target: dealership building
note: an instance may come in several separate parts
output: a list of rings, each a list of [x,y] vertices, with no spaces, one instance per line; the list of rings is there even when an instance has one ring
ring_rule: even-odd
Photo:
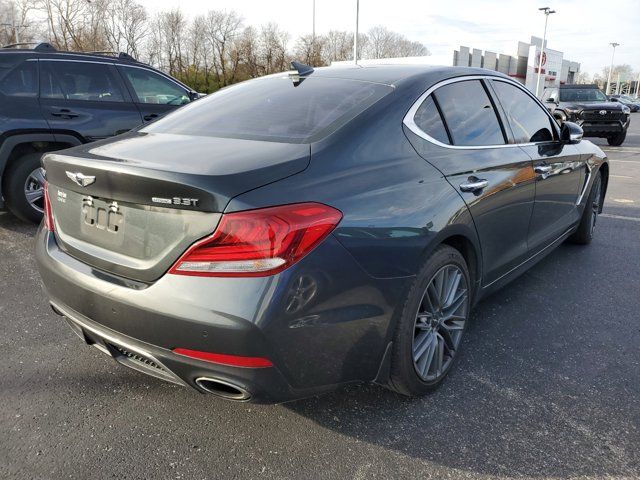
[[[518,42],[517,55],[500,53],[462,46],[453,52],[453,59],[450,54],[433,55],[414,57],[375,59],[362,59],[357,62],[362,65],[373,64],[408,64],[445,65],[479,67],[501,72],[520,82],[535,94],[542,39],[533,35],[529,43]],[[576,83],[581,64],[565,59],[562,51],[549,49],[545,44],[542,60],[540,94],[546,87]],[[331,65],[340,66],[353,65],[353,60],[347,61],[334,61]]]
[[[498,53],[462,46],[453,52],[453,66],[464,66],[479,67],[497,71],[506,74],[525,85],[530,91],[535,92],[538,73],[541,64],[541,78],[540,92],[546,87],[575,83],[581,64],[565,59],[562,51],[550,49],[546,45],[540,62],[542,39],[533,35],[529,43],[518,42],[517,55]]]

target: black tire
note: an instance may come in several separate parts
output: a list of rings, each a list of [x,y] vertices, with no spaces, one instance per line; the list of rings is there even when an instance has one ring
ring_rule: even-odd
[[[607,137],[608,144],[611,146],[621,146],[624,142],[625,141],[627,132],[625,131],[615,135]]]
[[[447,375],[457,357],[461,345],[460,341],[468,323],[472,285],[466,263],[462,255],[455,249],[446,245],[441,245],[427,259],[410,287],[396,326],[393,343],[389,388],[405,396],[422,396],[435,389]],[[441,332],[433,324],[438,322],[432,317],[423,324],[419,314],[427,303],[432,303],[427,290],[443,269],[463,274],[458,281],[466,287],[466,295],[458,313],[463,311],[465,319],[461,326],[455,328],[456,339],[455,348],[445,350],[447,341],[443,339],[444,348],[438,349],[439,344],[436,335],[433,355],[446,351],[440,358],[452,354],[446,362],[441,362],[443,366],[439,374],[433,374],[433,378],[428,378],[430,366],[426,366],[426,375],[418,372],[420,362],[413,355],[420,350],[419,335],[425,335],[425,330],[421,330],[420,326],[434,328],[429,332]],[[461,320],[452,320],[459,323]]]
[[[43,189],[42,181],[34,178],[32,174],[40,169],[40,161],[43,153],[30,153],[13,161],[11,165],[5,171],[3,177],[3,191],[7,207],[16,217],[28,222],[38,223],[42,219],[43,213],[43,196],[31,203],[27,199],[26,192],[28,188],[30,192],[36,193],[38,183]]]
[[[602,209],[603,192],[602,176],[599,171],[595,177],[590,191],[586,201],[583,213],[578,227],[575,233],[568,239],[573,243],[587,245],[592,241],[598,215]]]

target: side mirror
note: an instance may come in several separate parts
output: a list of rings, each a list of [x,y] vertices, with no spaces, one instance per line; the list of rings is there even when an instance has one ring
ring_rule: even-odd
[[[565,121],[562,125],[561,130],[561,138],[562,143],[567,144],[577,144],[582,140],[583,136],[583,129],[578,125],[572,122]]]
[[[554,97],[548,97],[550,98],[546,99],[546,103],[551,103],[555,104],[558,103]]]
[[[621,101],[617,98],[609,98],[609,101],[614,102],[619,102]]]

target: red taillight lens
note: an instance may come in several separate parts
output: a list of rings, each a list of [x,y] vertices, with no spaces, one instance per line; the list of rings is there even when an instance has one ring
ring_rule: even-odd
[[[335,228],[342,218],[342,213],[334,208],[321,204],[313,203],[301,203],[233,213],[223,215],[217,228],[213,235],[198,242],[188,249],[168,272],[173,274],[211,276],[261,276],[272,275],[285,269],[305,256]]]
[[[55,229],[51,206],[48,189],[48,183],[46,180],[44,183],[44,216],[45,228],[49,231],[53,233]]]
[[[181,348],[176,348],[172,351],[179,355],[218,364],[225,365],[248,368],[263,368],[272,367],[273,363],[269,359],[262,357],[250,357],[206,352]]]

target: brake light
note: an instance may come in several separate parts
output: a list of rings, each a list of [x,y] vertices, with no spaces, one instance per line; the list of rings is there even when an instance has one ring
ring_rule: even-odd
[[[54,223],[48,191],[48,183],[45,179],[44,186],[44,217],[45,227],[49,232],[54,232],[55,228]]]
[[[272,367],[273,363],[269,359],[262,357],[250,357],[224,354],[214,353],[180,348],[176,348],[171,351],[179,355],[218,364],[225,365],[248,368],[263,368]]]
[[[265,276],[277,273],[289,267],[307,254],[323,240],[335,228],[342,218],[342,212],[329,206],[317,203],[300,203],[232,213],[223,215],[216,230],[211,236],[197,242],[188,249],[168,272],[174,274],[204,276]]]

